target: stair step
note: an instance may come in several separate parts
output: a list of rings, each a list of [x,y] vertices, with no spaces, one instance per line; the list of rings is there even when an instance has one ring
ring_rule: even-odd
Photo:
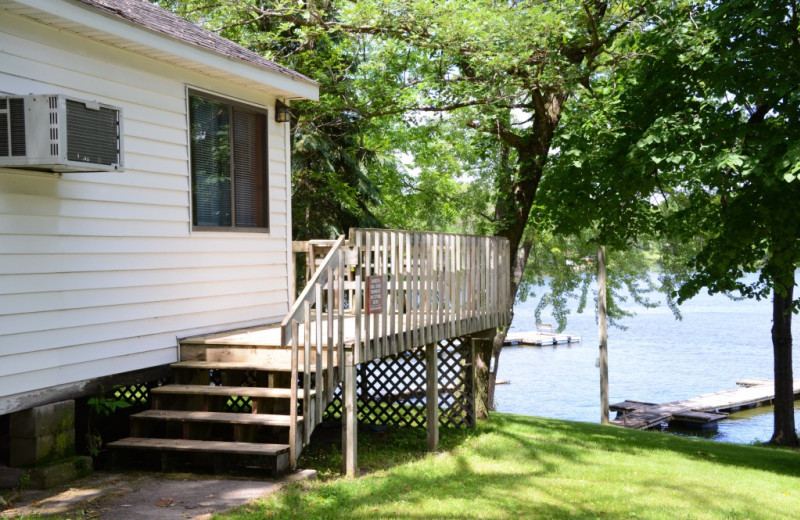
[[[288,364],[280,363],[263,363],[248,361],[182,361],[180,362],[172,363],[171,367],[178,369],[224,370],[251,370],[277,372],[290,372],[292,367]]]
[[[290,417],[286,415],[258,414],[215,412],[193,411],[165,410],[148,410],[132,415],[132,418],[138,419],[186,422],[206,422],[249,425],[268,426],[290,426]],[[298,422],[302,421],[302,417],[297,417]]]
[[[257,398],[291,398],[291,389],[287,388],[276,388],[233,386],[186,385],[166,385],[159,387],[155,387],[150,390],[151,394],[194,395],[223,396],[235,396]],[[298,399],[303,399],[303,394],[301,390],[298,390]],[[315,397],[316,391],[311,391],[311,397]]]
[[[107,444],[114,448],[137,449],[182,452],[211,452],[242,455],[252,455],[275,456],[289,452],[289,444],[269,444],[238,442],[208,441],[198,440],[176,439],[146,438],[129,437]]]
[[[181,342],[180,361],[210,361],[255,363],[269,365],[274,365],[290,367],[293,354],[291,349],[280,348],[237,346],[222,346],[187,344]],[[333,365],[338,367],[338,348],[329,353],[333,359]],[[323,348],[321,358],[326,364],[329,356],[328,348]],[[316,348],[314,349],[309,357],[313,366],[317,358]],[[304,352],[301,350],[298,355],[298,362],[302,367],[305,357]]]

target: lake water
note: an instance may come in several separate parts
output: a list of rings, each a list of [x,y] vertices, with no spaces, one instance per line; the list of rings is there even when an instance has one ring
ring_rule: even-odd
[[[772,379],[771,301],[733,301],[723,295],[701,294],[681,306],[683,320],[677,321],[665,306],[654,309],[636,309],[636,316],[623,321],[628,330],[609,328],[609,399],[612,404],[626,399],[649,402],[666,402],[685,399],[706,393],[735,388],[737,380],[755,377]],[[590,311],[582,314],[571,314],[565,332],[583,336],[582,343],[549,347],[503,347],[497,379],[510,381],[509,385],[499,385],[496,390],[496,408],[502,412],[592,422],[600,422],[598,351],[598,335],[594,312]],[[773,426],[772,407],[762,407],[737,413],[722,421],[711,439],[739,443],[770,440]],[[535,300],[517,305],[511,331],[535,330]],[[800,354],[795,346],[793,354],[795,378],[800,378]],[[800,316],[794,316],[793,336],[800,339]],[[795,423],[800,427],[800,401],[795,401]]]

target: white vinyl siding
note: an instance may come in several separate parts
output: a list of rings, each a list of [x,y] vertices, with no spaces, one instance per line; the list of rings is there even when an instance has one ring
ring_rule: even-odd
[[[268,119],[269,167],[269,233],[191,232],[186,87],[197,88],[263,107],[271,113],[276,99],[62,31],[4,12],[0,18],[0,63],[0,92],[9,94],[58,93],[120,106],[124,110],[125,171],[55,175],[0,169],[0,415],[12,410],[19,395],[51,387],[177,361],[177,338],[237,327],[279,321],[288,309],[289,281],[287,247],[290,243],[287,127]]]

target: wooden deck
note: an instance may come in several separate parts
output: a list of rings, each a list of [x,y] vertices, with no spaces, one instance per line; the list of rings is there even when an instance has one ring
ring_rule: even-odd
[[[356,475],[357,365],[423,347],[426,354],[426,398],[429,449],[436,450],[438,439],[437,349],[440,342],[455,338],[492,337],[499,326],[506,325],[510,318],[510,259],[507,239],[391,230],[351,230],[349,239],[310,242],[307,265],[308,282],[281,323],[181,339],[179,361],[171,365],[176,383],[151,389],[153,411],[131,416],[133,437],[110,444],[122,452],[161,451],[163,465],[171,465],[170,454],[214,454],[214,466],[222,467],[230,454],[270,455],[274,461],[268,468],[277,473],[293,467],[339,385],[342,389],[344,469],[348,475]],[[247,414],[247,420],[230,413]]]
[[[631,401],[624,401],[610,406],[610,411],[617,411],[617,417],[610,423],[623,427],[635,429],[650,429],[663,423],[676,422],[700,426],[713,425],[720,420],[727,418],[730,413],[771,403],[774,399],[774,384],[772,380],[750,378],[736,383],[740,388],[701,395],[690,399],[660,404]],[[796,398],[800,395],[800,380],[795,380],[794,385],[794,394]]]
[[[281,323],[265,325],[185,338],[181,340],[181,349],[188,352],[194,347],[212,346],[216,349],[227,345],[233,348],[274,349],[282,349]],[[401,313],[386,313],[386,324],[379,320],[371,331],[371,335],[379,340],[403,344],[411,342],[411,338],[425,334],[425,325],[410,326],[409,314]],[[356,325],[357,321],[356,316],[346,314],[342,320],[343,326],[342,342],[346,345],[354,345],[358,338],[363,344],[366,340],[368,327],[366,320],[362,320],[359,332]],[[323,338],[339,337],[339,321],[332,320],[329,333],[329,322],[327,313],[323,313],[319,321],[313,315],[310,324],[310,335],[312,342],[318,335],[317,327]],[[458,316],[448,313],[442,315],[442,326],[449,330],[468,331],[474,332],[480,324],[471,325],[468,318],[459,320]],[[298,340],[301,344],[305,342],[305,328],[298,328]],[[439,327],[439,323],[432,323],[426,327]],[[568,336],[579,341],[581,336]],[[561,344],[563,335],[556,335]],[[273,357],[281,354],[272,352]],[[252,362],[252,356],[247,359]]]

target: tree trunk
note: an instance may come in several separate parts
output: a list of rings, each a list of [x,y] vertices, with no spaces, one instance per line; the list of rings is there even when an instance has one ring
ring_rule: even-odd
[[[568,96],[562,92],[543,94],[537,91],[534,96],[536,100],[533,130],[525,139],[513,135],[508,129],[500,132],[502,139],[510,146],[516,149],[519,156],[519,165],[515,181],[511,179],[509,189],[500,191],[495,207],[495,220],[503,224],[495,235],[507,238],[509,242],[511,263],[510,270],[512,274],[509,307],[513,307],[533,242],[524,238],[531,211],[556,129],[559,123],[561,110]],[[492,385],[496,376],[500,355],[507,330],[503,329],[494,338],[494,350],[491,354],[495,361],[494,368],[485,382]],[[485,392],[487,399],[487,410],[494,410],[494,388],[487,388]]]
[[[608,370],[607,335],[607,308],[606,285],[606,273],[605,250],[605,246],[598,246],[597,258],[598,316],[599,350],[600,386],[601,416],[601,424],[609,424]]]
[[[501,328],[496,336],[492,339],[492,362],[489,379],[488,397],[487,408],[491,411],[495,411],[494,402],[498,368],[499,366],[499,358],[508,330],[508,326]]]
[[[773,320],[772,335],[774,362],[775,395],[774,406],[774,432],[770,442],[778,445],[795,447],[799,445],[797,433],[795,427],[794,412],[791,321],[792,317],[791,307],[793,298],[794,280],[794,271],[788,271],[780,279],[776,279],[773,291]]]
[[[489,413],[492,409],[492,404],[489,399],[490,391],[491,371],[490,371],[493,352],[493,340],[487,338],[475,337],[471,340],[475,342],[475,375],[476,379],[475,384],[475,414],[476,420],[485,420],[489,418]]]

